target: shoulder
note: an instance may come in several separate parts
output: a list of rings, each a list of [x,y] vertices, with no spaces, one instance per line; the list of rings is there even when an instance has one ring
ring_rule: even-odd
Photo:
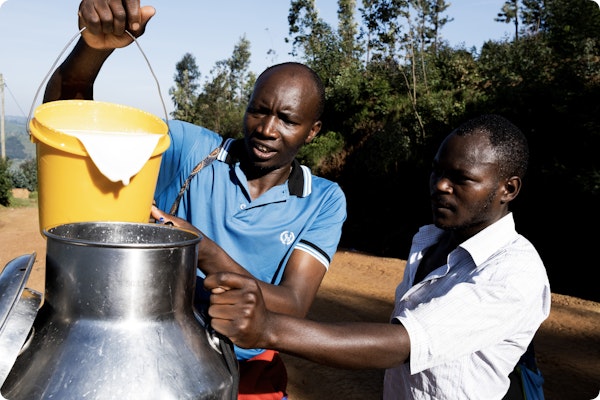
[[[311,196],[313,198],[319,198],[331,205],[335,204],[337,208],[345,209],[347,203],[345,194],[339,184],[328,179],[311,174],[310,178]]]
[[[178,120],[169,120],[168,123],[169,131],[169,135],[171,139],[171,145],[174,151],[185,152],[195,149],[202,153],[206,152],[207,154],[222,142],[222,137],[217,133],[201,126],[187,122]]]
[[[338,183],[328,179],[312,174],[308,168],[308,167],[303,166],[303,168],[306,168],[310,174],[313,186],[319,190],[327,191],[331,191],[337,193],[342,196],[344,196],[344,192]]]
[[[442,235],[444,231],[433,224],[428,224],[420,227],[413,237],[413,245],[420,245],[421,248],[427,247],[434,243],[438,241],[440,236]]]
[[[298,160],[294,160],[292,164],[293,167],[288,180],[288,187],[291,195],[306,199],[311,203],[315,201],[322,201],[322,199],[335,199],[341,201],[345,207],[345,196],[340,186],[336,183],[330,180],[313,174],[310,168],[299,163]]]
[[[169,129],[169,134],[174,138],[178,138],[187,137],[194,138],[197,136],[201,136],[203,141],[208,138],[212,138],[216,140],[220,143],[222,138],[219,134],[204,127],[187,122],[178,120],[169,120],[167,122]]]

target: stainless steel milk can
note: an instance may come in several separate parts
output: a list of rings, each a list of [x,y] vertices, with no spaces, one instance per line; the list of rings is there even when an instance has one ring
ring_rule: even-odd
[[[159,224],[111,222],[82,222],[56,226],[44,231],[47,241],[45,294],[42,305],[35,319],[31,333],[32,337],[23,348],[0,391],[3,397],[12,400],[59,399],[229,399],[237,396],[236,362],[231,345],[208,328],[192,305],[197,261],[197,246],[201,239],[196,233]]]

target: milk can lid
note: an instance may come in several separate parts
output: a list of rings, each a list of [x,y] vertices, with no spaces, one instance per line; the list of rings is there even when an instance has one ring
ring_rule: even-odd
[[[36,257],[35,253],[23,255],[14,259],[7,264],[0,274],[0,335],[3,330],[9,314],[18,301],[22,293],[30,274]]]
[[[15,258],[7,264],[0,274],[0,352],[3,356],[0,360],[0,385],[1,387],[14,363],[31,330],[41,302],[42,294],[24,287],[31,272],[37,254],[33,253]]]

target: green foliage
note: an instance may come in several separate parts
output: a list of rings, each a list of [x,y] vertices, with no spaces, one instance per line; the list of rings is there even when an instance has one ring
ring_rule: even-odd
[[[199,86],[200,72],[196,63],[195,57],[187,52],[180,61],[176,64],[175,87],[168,89],[176,110],[172,113],[173,118],[189,122],[193,122],[196,117],[195,112],[195,104],[197,96],[197,91]]]
[[[0,158],[0,205],[5,206],[9,206],[12,196],[11,192],[12,186],[12,180],[10,174],[10,169],[11,161],[7,158]]]
[[[555,260],[556,265],[588,265],[584,252],[560,251],[560,249],[593,247],[593,235],[564,235],[581,229],[576,225],[584,220],[593,226],[600,222],[594,210],[600,199],[600,159],[596,155],[600,140],[600,9],[593,1],[551,0],[511,0],[500,2],[499,15],[490,15],[488,20],[514,25],[514,35],[507,39],[486,42],[480,50],[449,46],[443,39],[443,25],[452,20],[444,14],[452,12],[451,4],[441,0],[364,0],[357,16],[354,0],[338,0],[338,29],[320,19],[314,0],[291,0],[288,17],[292,55],[299,57],[319,74],[325,84],[326,100],[322,133],[297,156],[315,172],[338,180],[348,195],[348,217],[341,245],[388,256],[405,257],[401,242],[409,243],[414,229],[429,219],[427,180],[431,159],[442,138],[464,120],[483,113],[499,113],[511,119],[525,132],[531,146],[530,177],[515,207],[527,210],[520,215],[520,229],[538,245],[546,260]],[[249,43],[241,42],[230,59],[218,62],[194,104],[194,121],[227,135],[240,135],[243,111],[255,78],[251,73],[246,74]],[[550,218],[556,229],[550,235],[546,230]],[[571,274],[561,279],[565,283],[577,277]],[[550,276],[558,270],[549,266]]]
[[[520,0],[507,0],[503,5],[500,12],[499,12],[494,20],[497,22],[502,22],[507,24],[514,23],[515,36],[515,40],[518,40],[519,36],[519,20],[520,10],[519,12],[520,4]]]
[[[30,159],[20,164],[17,170],[12,172],[11,176],[12,182],[14,188],[25,188],[32,192],[37,191],[37,163],[35,159]]]
[[[343,138],[339,133],[331,131],[321,133],[315,137],[311,143],[302,147],[297,157],[301,163],[310,167],[313,172],[318,174],[322,171],[328,171],[327,166],[328,165],[334,164],[344,147],[344,142]]]
[[[210,72],[210,79],[206,81],[194,105],[195,109],[193,122],[220,133],[226,137],[241,137],[243,130],[243,117],[256,77],[254,73],[249,72],[250,58],[250,42],[243,36],[235,46],[231,58],[224,60],[218,61]]]

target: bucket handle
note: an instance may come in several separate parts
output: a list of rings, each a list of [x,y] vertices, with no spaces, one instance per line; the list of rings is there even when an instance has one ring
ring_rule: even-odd
[[[35,94],[29,113],[26,126],[27,131],[31,136],[30,127],[30,123],[37,99],[42,88],[56,68],[56,66],[61,58],[72,43],[86,28],[85,26],[79,30],[77,34],[73,36],[61,51],[48,72],[39,86]],[[168,115],[164,101],[162,96],[159,82],[146,55],[135,37],[128,30],[124,31],[131,37],[143,56],[156,83],[164,114],[165,114],[165,121],[168,121]]]

